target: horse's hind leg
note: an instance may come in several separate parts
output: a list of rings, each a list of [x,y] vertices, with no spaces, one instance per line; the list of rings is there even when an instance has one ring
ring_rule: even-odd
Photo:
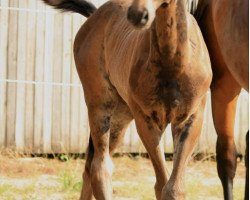
[[[99,114],[93,114],[96,112],[89,112],[90,118],[91,136],[89,142],[89,146],[87,150],[87,157],[85,166],[85,170],[83,174],[83,179],[84,185],[81,196],[81,200],[89,200],[93,199],[93,191],[97,200],[102,199],[111,199],[112,192],[110,183],[111,171],[112,163],[109,155],[113,152],[123,137],[127,127],[132,118],[130,111],[124,101],[117,96],[115,99],[117,101],[113,111],[106,112],[106,115],[101,110],[97,112]]]
[[[173,171],[172,172],[168,182],[163,189],[162,200],[181,200],[185,199],[184,179],[185,175],[185,170],[186,166],[195,146],[196,146],[201,130],[202,125],[203,121],[203,116],[206,98],[204,98],[196,112],[192,114],[184,121],[177,121],[172,124],[172,131],[174,143]]]
[[[85,100],[88,108],[88,112],[90,131],[90,139],[87,158],[85,166],[85,170],[83,174],[83,187],[81,195],[81,200],[88,200],[94,197],[99,200],[106,199],[104,200],[112,199],[111,174],[112,176],[112,163],[109,150],[110,126],[112,113],[114,112],[116,105],[116,94],[113,87],[105,76],[104,72],[99,69],[98,65],[92,65],[91,67],[78,65],[78,72],[84,88],[85,96]]]
[[[93,192],[94,197],[99,200],[106,199],[112,199],[112,195],[111,178],[113,166],[110,156],[109,151],[110,122],[111,117],[108,113],[98,109],[94,108],[93,110],[89,108],[90,137],[91,137],[88,150],[88,156],[85,167],[85,171],[83,176],[84,186],[82,191],[81,198],[85,200],[93,197],[91,193]]]
[[[92,200],[94,196],[93,195],[93,191],[92,191],[90,175],[91,164],[93,159],[94,153],[94,149],[93,142],[91,137],[90,135],[89,141],[89,145],[86,153],[87,159],[86,157],[85,169],[83,175],[83,183],[84,185],[82,189],[80,200]]]
[[[217,165],[218,174],[222,183],[224,192],[224,199],[228,200],[233,199],[232,191],[233,185],[233,179],[235,175],[236,167],[237,164],[236,159],[236,149],[234,141],[234,128],[235,114],[237,101],[241,88],[228,71],[224,70],[223,74],[218,78],[217,78],[215,73],[214,79],[211,86],[212,108],[213,119],[216,131],[218,136],[217,141],[216,147]]]
[[[114,152],[116,148],[120,143],[123,140],[125,132],[130,122],[132,121],[133,117],[126,103],[120,98],[119,97],[119,102],[118,102],[116,107],[111,118],[110,136],[110,140],[109,145],[110,154],[114,153]]]

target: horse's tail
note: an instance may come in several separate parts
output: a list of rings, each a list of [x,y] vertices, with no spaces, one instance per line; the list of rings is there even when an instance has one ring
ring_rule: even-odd
[[[69,11],[78,13],[86,17],[88,17],[93,13],[94,13],[97,8],[91,3],[87,1],[83,0],[41,0],[44,2],[49,5],[55,7],[53,8],[59,9],[63,11]]]
[[[86,154],[87,158],[86,159],[85,170],[88,175],[90,175],[91,165],[94,155],[94,148],[93,141],[91,135],[90,135],[89,139],[89,143]]]

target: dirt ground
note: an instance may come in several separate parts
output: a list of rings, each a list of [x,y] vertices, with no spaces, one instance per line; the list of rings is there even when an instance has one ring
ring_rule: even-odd
[[[84,159],[73,159],[63,162],[58,159],[49,159],[38,157],[34,158],[28,157],[4,156],[0,154],[0,200],[69,200],[78,199],[82,184],[81,176],[84,164]],[[155,199],[153,190],[155,179],[151,163],[149,159],[138,156],[134,157],[130,156],[121,156],[113,159],[115,166],[113,177],[113,192],[115,200],[150,200]],[[223,199],[221,185],[217,175],[216,164],[214,161],[191,161],[188,166],[186,173],[186,191],[188,200],[216,200]],[[245,173],[244,162],[238,162],[238,166],[234,184],[234,200],[242,200],[244,195]],[[167,167],[170,172],[172,165],[172,161],[167,161]]]

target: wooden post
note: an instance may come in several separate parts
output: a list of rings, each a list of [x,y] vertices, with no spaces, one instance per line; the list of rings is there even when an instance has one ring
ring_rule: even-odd
[[[36,81],[40,82],[44,80],[43,75],[44,77],[44,57],[45,51],[44,53],[45,43],[45,13],[39,12],[36,16],[36,46],[35,53],[36,51],[35,68],[35,81]],[[44,86],[40,84],[37,85],[35,85],[34,108],[34,149],[35,153],[42,153],[43,147],[42,141],[43,129],[43,91]],[[42,2],[38,1],[37,4],[37,9],[41,11],[45,11],[45,4]]]
[[[3,10],[0,10],[0,57],[0,79],[1,80],[7,79],[7,62],[8,34],[8,22],[9,14],[8,10],[7,10],[1,9]],[[3,82],[0,81],[0,143],[0,148],[5,146],[6,144],[6,102],[7,92],[6,88],[7,86],[6,82],[2,81]],[[8,7],[8,0],[1,0],[1,6],[4,7]]]
[[[16,11],[9,11],[9,19],[8,24],[9,22],[8,31],[8,50],[7,71],[7,78],[9,79],[16,80],[17,76],[16,74],[17,72],[17,45],[18,37],[17,39],[18,28],[17,23],[18,25],[18,12]],[[8,83],[7,86],[7,117],[6,121],[7,135],[7,146],[12,148],[15,144],[15,131],[16,109],[16,84],[14,83]],[[9,7],[14,7],[18,8],[19,2],[18,0],[9,0]]]
[[[63,67],[63,72],[62,79],[64,83],[70,83],[71,79],[71,70],[70,70],[72,51],[72,46],[71,25],[71,16],[67,14],[65,16],[64,14],[63,29]],[[68,152],[69,151],[70,137],[70,87],[63,87],[62,92],[62,147],[64,152]]]
[[[26,54],[27,32],[27,12],[23,11],[19,11],[21,12],[18,12],[18,37],[17,58],[17,80],[25,80],[26,78]],[[15,137],[16,147],[18,151],[23,151],[24,149],[24,145],[25,119],[25,101],[26,97],[25,92],[25,84],[23,83],[19,83],[17,84],[16,97],[16,118]],[[23,1],[19,1],[19,7],[22,8],[27,8],[27,0],[21,0]]]
[[[53,52],[57,49],[53,49],[54,29],[54,15],[51,11],[51,8],[46,7],[46,11],[47,11],[45,19],[45,47],[44,68],[44,80],[46,83],[50,83],[52,82],[53,74]],[[43,152],[46,153],[51,153],[51,141],[52,119],[52,85],[48,84],[44,85],[44,89],[43,116]]]
[[[53,88],[53,92],[52,123],[52,147],[53,153],[60,153],[62,150],[61,146],[62,146],[61,142],[62,138],[61,136],[62,128],[61,130],[62,124],[61,126],[62,105],[62,87],[60,86],[54,86]],[[53,59],[53,81],[58,83],[62,82],[62,73],[63,61],[62,63],[63,57],[63,14],[59,13],[55,13],[55,18],[54,25],[55,23],[54,38],[54,42],[53,44],[55,48]]]
[[[36,53],[35,55],[36,35],[36,12],[28,12],[27,37],[27,41],[26,46],[27,44],[26,65],[26,80],[30,81],[34,81],[35,59]],[[34,84],[26,84],[26,91],[25,120],[25,149],[28,153],[33,151],[34,132]],[[36,1],[32,0],[28,0],[28,8],[32,9],[36,9]]]

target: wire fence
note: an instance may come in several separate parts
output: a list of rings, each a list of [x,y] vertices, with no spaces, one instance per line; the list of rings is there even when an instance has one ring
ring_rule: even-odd
[[[70,87],[82,87],[82,85],[81,84],[73,83],[66,83],[52,82],[36,81],[20,80],[3,79],[0,79],[0,83],[10,83],[23,84],[36,85],[53,86]]]

